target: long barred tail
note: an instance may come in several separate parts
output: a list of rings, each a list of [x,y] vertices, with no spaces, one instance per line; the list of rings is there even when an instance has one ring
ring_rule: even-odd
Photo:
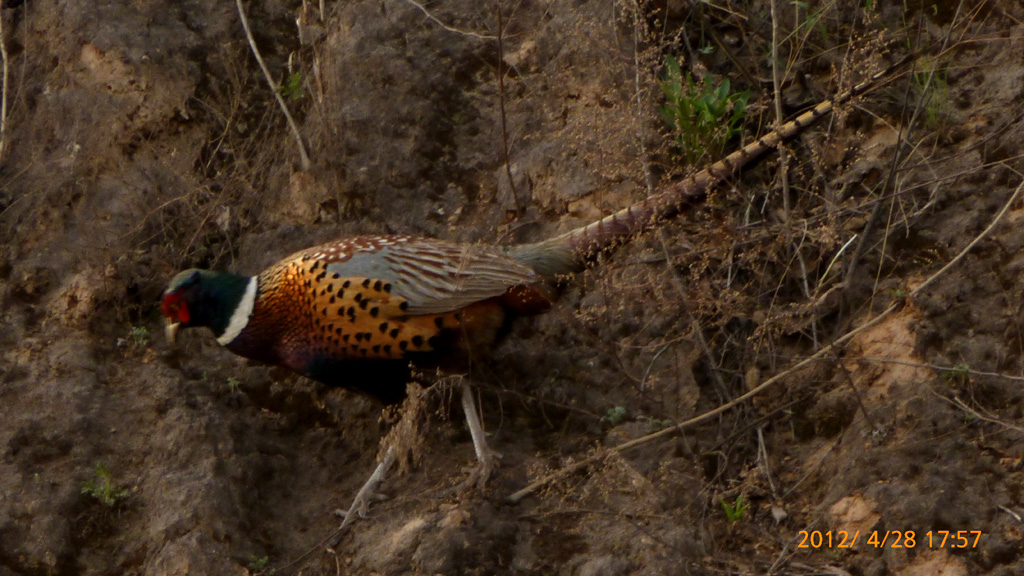
[[[544,276],[553,276],[578,271],[600,252],[654,226],[659,222],[676,215],[687,207],[703,199],[713,187],[723,180],[733,177],[743,168],[767,152],[776,148],[783,142],[794,137],[839,106],[876,88],[879,82],[915,58],[913,54],[903,58],[838,96],[823,102],[789,122],[698,172],[637,203],[590,224],[541,242],[506,247],[507,254],[514,259],[531,267]]]

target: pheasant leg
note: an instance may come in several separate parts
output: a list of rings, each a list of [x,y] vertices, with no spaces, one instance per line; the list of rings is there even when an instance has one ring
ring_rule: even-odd
[[[462,405],[472,437],[478,464],[469,481],[475,481],[477,487],[483,487],[495,466],[495,459],[500,458],[500,454],[492,450],[487,444],[476,401],[470,386],[464,381],[461,386]]]
[[[392,449],[389,448],[384,458],[366,482],[357,493],[350,507],[344,516],[339,530],[346,528],[358,517],[365,518],[372,502],[386,499],[376,491],[395,460]]]

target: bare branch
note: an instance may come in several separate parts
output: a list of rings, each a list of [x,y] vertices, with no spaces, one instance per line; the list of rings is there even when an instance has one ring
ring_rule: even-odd
[[[257,47],[242,5],[242,0],[236,0],[237,7],[242,25],[245,31],[248,42],[269,86],[286,118],[297,144],[300,156],[302,169],[308,171],[311,167],[311,162],[296,123],[290,113],[278,88]]]

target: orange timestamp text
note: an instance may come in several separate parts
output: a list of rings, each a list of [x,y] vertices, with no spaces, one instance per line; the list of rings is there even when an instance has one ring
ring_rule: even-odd
[[[800,530],[800,541],[796,548],[813,549],[852,549],[860,543],[876,548],[911,548],[922,547],[938,549],[944,548],[957,549],[976,548],[982,536],[982,531],[978,530],[931,530],[921,534],[911,530],[903,531],[898,530],[880,531],[873,531],[863,534],[859,531],[812,531]]]

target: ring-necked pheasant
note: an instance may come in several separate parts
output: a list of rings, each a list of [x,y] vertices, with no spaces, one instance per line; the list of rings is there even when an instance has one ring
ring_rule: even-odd
[[[459,244],[441,240],[403,236],[358,236],[295,253],[256,276],[192,269],[180,273],[170,282],[162,298],[162,311],[167,319],[169,336],[179,327],[209,326],[219,343],[238,355],[285,367],[324,384],[356,390],[392,403],[404,397],[410,363],[447,366],[466,356],[469,350],[491,346],[510,317],[542,313],[550,304],[549,281],[555,276],[580,270],[596,254],[680,212],[686,206],[702,198],[717,182],[735,175],[744,166],[798,133],[840,104],[868,91],[881,79],[906,62],[909,56],[833,99],[820,104],[772,132],[701,171],[636,204],[586,226],[542,242],[504,247]],[[463,388],[463,400],[480,462],[488,460],[471,398]]]

